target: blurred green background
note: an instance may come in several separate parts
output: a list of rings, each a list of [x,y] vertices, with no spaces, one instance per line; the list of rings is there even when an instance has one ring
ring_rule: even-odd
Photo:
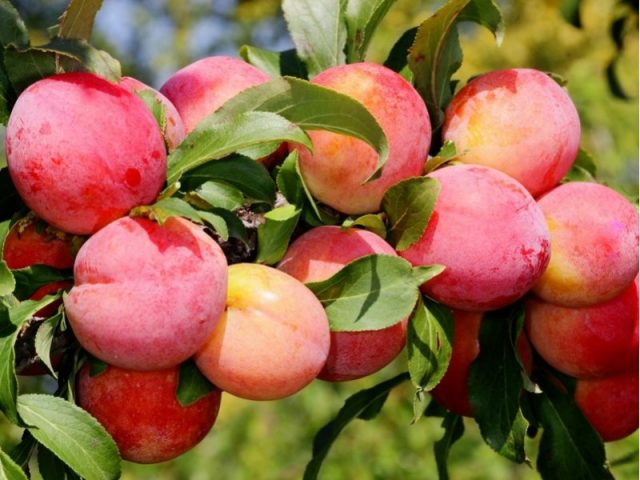
[[[583,128],[582,147],[592,154],[597,165],[600,180],[638,199],[638,54],[637,15],[628,30],[616,71],[623,87],[632,99],[622,100],[611,95],[604,72],[616,49],[609,32],[610,23],[621,6],[614,0],[583,0],[581,10],[582,29],[572,26],[561,16],[559,7],[570,2],[555,0],[499,0],[505,14],[506,31],[503,43],[498,47],[490,33],[469,25],[462,28],[464,64],[456,76],[464,84],[468,78],[488,70],[509,67],[531,67],[558,73],[568,81],[567,87],[578,108]],[[313,434],[334,415],[349,395],[402,371],[407,359],[403,356],[374,377],[343,384],[314,383],[300,393],[283,401],[255,403],[224,396],[217,424],[202,443],[179,459],[156,466],[141,466],[125,463],[123,479],[223,479],[228,480],[261,479],[299,479],[310,456]],[[98,15],[93,42],[122,61],[124,73],[159,87],[174,71],[203,56],[218,54],[237,55],[238,46],[247,43],[280,51],[292,47],[277,0],[106,0]],[[380,416],[371,422],[357,421],[348,427],[332,449],[321,472],[321,479],[437,479],[432,444],[443,434],[437,419],[424,418],[412,426],[412,388],[407,384],[393,391]],[[482,479],[538,479],[533,468],[513,464],[493,453],[482,441],[472,420],[466,422],[466,434],[451,450],[450,475],[453,480]],[[370,49],[369,60],[383,62],[394,42],[405,30],[420,23],[444,2],[408,0],[398,0],[384,21]],[[33,41],[45,40],[46,28],[54,24],[67,2],[55,0],[13,0],[33,34]],[[607,445],[610,461],[632,453],[632,462],[612,467],[617,479],[638,478],[638,433],[624,440]],[[1,431],[3,448],[18,442],[17,432],[3,422]],[[531,444],[529,453],[535,458],[535,444]]]

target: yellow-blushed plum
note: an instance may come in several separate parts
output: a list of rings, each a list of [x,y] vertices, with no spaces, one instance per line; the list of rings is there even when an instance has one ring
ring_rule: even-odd
[[[273,400],[283,398],[296,393],[316,378],[326,361],[329,349],[329,323],[321,303],[307,287],[293,277],[274,268],[258,264],[240,263],[229,266],[229,279],[226,309],[218,325],[206,343],[195,356],[196,365],[209,380],[224,391],[238,397],[254,400]]]

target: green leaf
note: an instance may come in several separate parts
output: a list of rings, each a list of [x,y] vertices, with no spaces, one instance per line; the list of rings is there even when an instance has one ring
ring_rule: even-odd
[[[65,464],[48,449],[40,444],[38,447],[37,457],[38,461],[38,468],[43,480],[65,480],[66,478]]]
[[[420,25],[409,53],[409,66],[413,73],[416,88],[427,104],[434,132],[441,126],[444,116],[444,109],[453,95],[453,90],[450,79],[462,64],[462,53],[457,28],[458,22],[471,21],[482,25],[492,30],[499,44],[502,38],[503,26],[502,15],[494,0],[451,0]]]
[[[412,271],[412,276],[416,285],[420,286],[425,283],[439,275],[444,271],[446,267],[440,264],[433,264],[431,265],[414,267]]]
[[[7,220],[0,223],[0,296],[10,295],[14,290],[16,286],[16,281],[13,274],[4,260],[2,253],[4,250],[4,243],[11,227],[11,222]]]
[[[13,45],[19,47],[26,47],[29,43],[28,33],[24,22],[15,8],[8,0],[0,0],[0,46],[4,47],[9,45]]]
[[[153,116],[157,123],[162,134],[166,145],[166,129],[167,123],[165,107],[164,103],[160,100],[155,91],[148,89],[143,89],[141,90],[136,90],[135,93],[145,104]]]
[[[73,278],[72,271],[68,270],[64,271],[45,265],[33,265],[28,267],[17,269],[12,271],[16,284],[14,295],[20,299],[27,299],[38,289],[43,286],[57,281],[70,280]]]
[[[562,180],[562,183],[577,181],[584,182],[597,182],[596,176],[597,174],[597,167],[590,153],[589,153],[580,147],[576,158],[570,170]]]
[[[235,187],[252,200],[272,204],[275,199],[276,185],[266,169],[254,160],[241,156],[233,155],[226,158],[209,162],[185,173],[180,180],[183,191],[191,191],[208,181],[220,181]]]
[[[275,78],[282,76],[292,76],[305,79],[308,77],[306,66],[298,57],[296,51],[292,49],[280,52],[275,52],[252,46],[245,45],[240,48],[240,56],[247,62],[258,68],[272,77]]]
[[[434,455],[437,467],[439,480],[449,480],[448,467],[448,459],[450,450],[452,446],[457,440],[461,438],[464,432],[464,425],[462,417],[447,411],[440,426],[444,429],[443,437],[434,443]]]
[[[54,337],[63,315],[60,313],[49,318],[40,325],[36,333],[35,340],[35,349],[36,353],[40,359],[46,366],[53,377],[57,379],[57,375],[51,363],[51,348]]]
[[[263,111],[276,113],[306,130],[325,130],[354,137],[364,141],[377,151],[379,155],[378,163],[375,171],[371,174],[370,179],[378,178],[388,155],[388,143],[383,131],[377,121],[365,107],[353,98],[330,89],[319,86],[298,78],[286,77],[276,79],[245,90],[228,101],[219,109],[207,118],[213,122],[228,122],[241,113],[251,111]]]
[[[183,173],[200,166],[211,160],[217,160],[241,149],[265,142],[276,141],[289,141],[301,144],[311,148],[311,141],[304,131],[283,117],[274,113],[253,111],[239,114],[229,121],[218,122],[216,117],[210,116],[204,119],[168,157],[168,172],[167,183],[170,185],[180,179]]]
[[[180,405],[184,407],[191,405],[215,390],[215,386],[203,375],[192,360],[190,360],[181,364],[179,371],[179,381],[176,396]]]
[[[3,336],[0,339],[0,408],[9,421],[15,424],[19,424],[16,406],[18,388],[15,370],[15,355],[14,346],[17,338],[18,330],[16,329],[9,333],[3,332]]]
[[[526,423],[520,412],[520,400],[523,390],[522,366],[518,357],[516,344],[524,314],[522,303],[517,303],[502,310],[486,313],[483,318],[479,333],[480,353],[470,367],[468,380],[469,392],[469,401],[482,435],[487,444],[496,451],[513,461],[521,463],[527,459],[524,449],[524,435],[526,428]]]
[[[87,358],[86,360],[89,366],[89,373],[91,377],[97,376],[105,372],[108,368],[108,364],[87,353]]]
[[[199,214],[203,221],[210,225],[213,229],[220,237],[222,241],[227,241],[229,238],[229,228],[226,220],[221,216],[211,212],[203,211],[198,211]]]
[[[348,0],[346,4],[344,15],[346,23],[348,36],[347,43],[347,63],[352,63],[364,61],[367,49],[375,31],[382,20],[396,0]]]
[[[345,63],[344,49],[347,38],[347,31],[343,16],[341,0],[325,0],[321,2],[310,0],[283,0],[282,7],[287,26],[299,58],[305,62],[310,78],[331,67]]]
[[[44,52],[53,55],[57,63],[61,65],[63,71],[67,72],[76,71],[85,71],[94,73],[99,76],[114,82],[118,82],[121,76],[121,68],[120,63],[106,52],[96,48],[84,40],[79,40],[67,38],[55,38],[46,45],[31,48],[34,50]]]
[[[109,435],[99,423],[85,411],[69,402],[49,395],[25,394],[18,397],[18,411],[21,418],[28,426],[28,430],[36,439],[81,476],[90,479],[116,479],[120,477],[121,463],[117,447]]]
[[[366,214],[356,218],[348,218],[342,223],[342,227],[345,228],[359,227],[372,232],[384,239],[387,237],[387,229],[384,221],[385,215],[383,214]]]
[[[312,457],[310,461],[307,465],[304,474],[304,480],[313,480],[317,479],[322,464],[331,447],[342,431],[352,420],[360,416],[374,404],[378,410],[381,406],[379,402],[379,398],[386,398],[391,390],[408,379],[409,375],[405,372],[398,375],[389,380],[380,383],[370,388],[358,392],[349,397],[343,406],[334,418],[317,432],[313,442]]]
[[[307,283],[307,287],[311,289],[324,306],[332,331],[361,331],[385,329],[410,315],[418,298],[418,289],[412,277],[412,267],[407,261],[399,257],[378,254],[362,257],[348,264],[330,278],[324,281]]]
[[[388,217],[390,226],[389,231],[389,241],[399,251],[405,250],[418,241],[423,235],[435,206],[440,189],[440,184],[436,179],[428,177],[414,177],[402,181],[391,187],[384,194],[381,207]]]
[[[15,306],[11,307],[8,312],[10,321],[15,327],[20,327],[33,316],[38,311],[48,305],[61,298],[61,294],[61,293],[48,295],[39,300],[26,300],[21,302]]]
[[[434,302],[425,297],[419,300],[408,325],[407,340],[408,366],[412,382],[420,391],[428,391],[432,389],[440,382],[448,367],[451,356],[454,330],[454,320],[451,310],[447,307]]]
[[[569,396],[558,391],[552,385],[546,385],[542,394],[530,394],[536,415],[543,429],[543,433],[540,440],[538,456],[536,466],[543,480],[562,480],[572,478],[598,480],[614,478],[607,466],[605,449],[601,439],[591,426],[575,403]]]
[[[223,182],[215,181],[207,181],[200,186],[196,191],[196,195],[213,207],[223,208],[232,211],[242,207],[244,200],[244,196],[241,190],[233,186]]]
[[[16,464],[13,460],[7,453],[0,449],[0,478],[8,480],[27,480],[28,478],[25,473],[18,464]]]
[[[272,210],[264,215],[265,223],[258,226],[258,242],[256,262],[271,265],[277,263],[284,255],[288,247],[291,236],[294,231],[299,219],[301,211],[294,205],[286,205]]]
[[[102,4],[102,0],[71,0],[65,11],[60,18],[59,33],[59,37],[83,40],[89,41],[94,23],[95,17]]]
[[[132,213],[136,213],[139,211],[145,212],[149,211],[155,220],[162,224],[170,217],[181,217],[186,218],[196,223],[202,223],[202,219],[198,211],[185,201],[181,199],[173,197],[168,197],[161,199],[151,206],[144,206],[134,210]]]
[[[29,48],[25,49],[19,49],[12,45],[4,49],[4,60],[7,75],[16,95],[18,95],[31,84],[39,80],[50,76],[58,72],[56,62],[56,56],[52,53]]]
[[[444,142],[437,154],[427,160],[424,167],[424,173],[427,174],[457,159],[458,158],[457,149],[454,142],[448,140]]]
[[[299,163],[299,153],[294,149],[285,159],[278,169],[276,177],[276,183],[280,191],[285,197],[289,203],[295,205],[302,210],[302,214],[307,222],[313,224],[335,224],[334,219],[330,218],[320,209],[308,188],[301,174]]]
[[[29,472],[29,461],[36,447],[37,443],[31,434],[27,430],[23,430],[21,441],[9,452],[11,458],[28,476]]]
[[[404,33],[393,46],[387,58],[384,63],[384,66],[399,73],[407,67],[409,50],[414,42],[418,27],[414,27],[404,32]]]

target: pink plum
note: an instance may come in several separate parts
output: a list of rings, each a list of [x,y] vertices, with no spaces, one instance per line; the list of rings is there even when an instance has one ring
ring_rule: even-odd
[[[316,378],[326,361],[329,349],[329,324],[322,305],[309,289],[296,279],[274,268],[258,264],[239,263],[230,266],[227,307],[220,322],[206,343],[195,356],[197,366],[208,379],[223,390],[235,396],[255,400],[272,400],[286,397],[296,393]]]
[[[527,301],[526,324],[528,335],[534,347],[544,360],[558,370],[573,377],[586,378],[609,376],[629,369],[638,364],[638,287],[635,281],[615,298],[600,304],[578,308],[561,307],[532,297]]]
[[[278,266],[279,269],[305,283],[324,280],[330,277],[351,261],[361,257],[374,254],[397,255],[393,248],[377,235],[365,230],[353,229],[342,229],[336,226],[321,226],[308,231],[294,241]],[[381,330],[349,332],[331,332],[331,345],[327,362],[319,375],[320,379],[331,381],[343,381],[357,379],[376,372],[388,364],[398,355],[405,345],[407,319]]]
[[[523,296],[540,276],[548,263],[550,252],[550,238],[542,212],[529,192],[515,180],[503,173],[489,167],[470,165],[456,165],[437,170],[429,175],[440,183],[441,188],[433,213],[421,238],[409,248],[399,253],[414,265],[442,264],[446,267],[443,273],[423,285],[423,292],[441,303],[461,310],[482,311],[502,308]]]
[[[191,132],[207,115],[215,111],[228,100],[247,88],[255,86],[268,81],[270,77],[265,73],[240,59],[224,56],[211,56],[199,60],[183,68],[172,75],[163,85],[160,90],[176,107],[184,123],[187,133]]]
[[[184,139],[186,135],[184,123],[175,107],[167,97],[158,91],[138,80],[134,78],[124,76],[118,84],[122,87],[133,93],[145,91],[149,91],[153,93],[158,101],[162,104],[166,121],[165,131],[163,133],[169,152],[173,151]]]
[[[216,389],[200,398],[195,403],[185,406],[180,405],[176,397],[178,382],[178,367],[152,371],[133,371],[110,366],[102,373],[91,377],[89,366],[85,365],[77,376],[77,392],[78,404],[98,420],[112,437],[116,443],[123,459],[139,463],[156,463],[173,459],[195,446],[211,429],[217,417],[221,396],[220,390]]]
[[[444,140],[454,141],[460,154],[459,160],[466,163],[485,165],[503,171],[520,182],[536,197],[556,186],[569,170],[577,155],[580,139],[580,123],[577,111],[569,95],[547,74],[538,70],[521,68],[495,71],[476,77],[457,93],[447,107],[442,131]]]
[[[576,381],[575,401],[593,427],[599,434],[605,442],[614,441],[625,437],[637,430],[639,418],[638,387],[638,373],[636,369],[618,375],[596,379],[580,380]]]
[[[370,63],[356,63],[331,67],[313,78],[312,83],[331,89],[354,98],[365,106],[379,123],[387,138],[389,146],[389,156],[380,178],[371,182],[363,183],[374,172],[378,159],[376,151],[363,141],[349,136],[319,130],[309,132],[313,145],[313,153],[300,148],[300,167],[302,175],[314,197],[337,210],[347,214],[359,214],[379,210],[383,194],[389,187],[403,179],[421,174],[431,141],[431,129],[428,112],[423,101],[415,89],[398,74],[383,66]]]
[[[13,109],[7,126],[6,139],[7,162],[11,177],[21,197],[36,214],[50,224],[64,231],[79,234],[92,234],[110,222],[124,215],[133,207],[154,201],[166,179],[166,156],[164,144],[158,125],[144,104],[136,95],[91,73],[69,73],[54,76],[35,82],[20,95]]]
[[[551,236],[551,259],[548,267],[532,289],[544,301],[567,307],[581,307],[599,304],[615,297],[632,283],[638,272],[638,232],[639,224],[637,209],[620,194],[608,187],[594,183],[574,182],[559,186],[540,198],[538,203],[544,214]]]
[[[201,228],[182,218],[170,217],[162,226],[147,219],[125,217],[112,223],[91,237],[79,251],[74,268],[75,285],[63,301],[72,329],[80,344],[97,358],[118,367],[137,370],[153,370],[174,366],[190,357],[204,343],[219,321],[225,305],[227,270],[226,259],[221,249]]]

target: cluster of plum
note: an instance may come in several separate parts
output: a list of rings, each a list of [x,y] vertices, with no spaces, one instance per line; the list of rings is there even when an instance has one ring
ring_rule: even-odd
[[[166,121],[162,130],[136,91],[151,88],[129,77],[116,85],[89,73],[61,74],[38,81],[21,93],[7,123],[6,148],[10,176],[25,203],[48,227],[18,221],[5,242],[3,257],[11,269],[38,263],[73,270],[73,284],[50,284],[43,293],[71,287],[64,297],[64,309],[76,339],[87,352],[110,366],[95,376],[86,364],[77,375],[77,403],[97,418],[112,435],[125,459],[146,463],[164,461],[185,452],[205,436],[216,420],[222,391],[246,399],[271,400],[290,396],[317,378],[330,381],[352,380],[376,372],[392,361],[405,347],[408,318],[381,330],[331,333],[324,307],[304,283],[327,279],[353,260],[371,254],[399,255],[415,266],[443,264],[444,272],[421,286],[424,294],[453,309],[456,320],[453,353],[449,370],[432,395],[453,412],[471,415],[466,392],[466,372],[478,352],[478,331],[484,312],[499,309],[527,296],[527,333],[538,353],[558,370],[579,378],[575,398],[605,440],[622,437],[637,428],[637,329],[638,215],[633,205],[615,191],[594,183],[559,184],[577,157],[580,135],[579,117],[567,93],[545,73],[528,69],[497,71],[476,78],[458,93],[447,109],[442,138],[455,142],[459,154],[454,163],[427,174],[441,184],[435,208],[420,240],[401,252],[377,235],[363,229],[322,226],[309,229],[293,241],[277,268],[248,262],[229,266],[222,250],[204,228],[178,216],[160,223],[141,216],[126,216],[134,207],[154,203],[166,182],[167,156],[208,115],[242,90],[269,81],[267,74],[233,57],[208,57],[179,70],[155,94],[164,106]],[[310,131],[314,152],[298,146],[300,171],[313,197],[346,216],[378,212],[385,190],[404,179],[424,175],[432,134],[428,111],[416,90],[398,74],[378,64],[357,63],[329,68],[311,81],[357,99],[373,114],[387,137],[390,155],[379,179],[367,181],[378,161],[376,151],[359,139],[324,131]],[[179,366],[190,358],[217,388],[186,407],[176,401]],[[531,350],[523,334],[521,345],[530,366]],[[74,236],[88,237],[76,253]],[[618,414],[622,409],[629,412],[624,427]]]

